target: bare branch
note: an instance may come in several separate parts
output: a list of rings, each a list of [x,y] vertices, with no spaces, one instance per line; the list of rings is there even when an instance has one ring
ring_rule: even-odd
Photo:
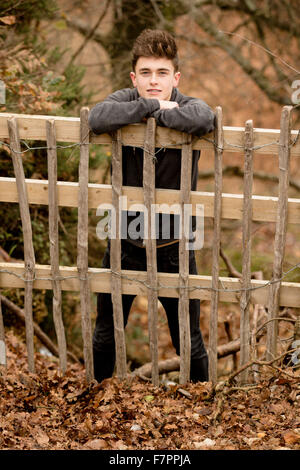
[[[198,11],[194,21],[207,33],[214,38],[217,46],[226,52],[236,62],[240,65],[243,70],[259,87],[271,100],[283,105],[287,104],[291,104],[290,98],[282,95],[274,89],[268,77],[263,74],[258,68],[255,68],[247,58],[242,55],[240,47],[236,46],[229,40],[225,36],[226,32],[221,31],[217,29],[216,25],[211,22],[208,14]],[[188,36],[186,39],[189,40]]]
[[[244,1],[224,0],[200,0],[195,3],[195,8],[201,8],[205,6],[213,6],[218,8],[223,11],[233,11],[243,13],[259,20],[271,30],[278,29],[282,31],[290,33],[292,31],[296,37],[300,37],[300,32],[299,25],[297,25],[297,20],[299,17],[298,12],[299,4],[292,5],[293,2],[280,0],[279,6],[281,10],[287,12],[287,18],[283,18],[283,14],[278,14],[278,7],[272,1],[272,8],[255,6],[255,8],[250,8],[249,3]]]
[[[274,58],[275,58],[281,62],[288,68],[295,72],[296,74],[300,74],[300,71],[296,69],[292,66],[289,64],[279,56],[270,50],[263,46],[249,39],[244,37],[237,33],[224,31],[219,30],[220,33],[229,35],[233,35],[240,38],[245,41],[246,41],[250,44],[254,45],[256,47],[260,48],[265,52]]]
[[[89,40],[93,38],[94,35],[96,30],[102,21],[106,14],[111,0],[107,0],[103,11],[99,17],[95,25],[94,26],[86,36],[85,34],[85,39],[77,50],[72,56],[69,62],[67,67],[71,65],[74,61],[76,57],[80,54],[89,41]]]
[[[98,43],[105,48],[107,47],[106,37],[102,35],[97,32],[86,22],[80,19],[76,18],[66,18],[66,21],[67,25],[76,31],[80,32],[82,35],[87,37],[89,36],[93,37],[93,40]]]
[[[58,351],[57,347],[48,336],[44,332],[35,321],[33,323],[34,332],[37,337],[47,348],[54,356],[58,357]],[[6,307],[12,312],[25,324],[25,316],[24,311],[6,297],[0,294],[1,303]],[[69,358],[75,363],[80,361],[72,352],[68,351],[67,353]]]

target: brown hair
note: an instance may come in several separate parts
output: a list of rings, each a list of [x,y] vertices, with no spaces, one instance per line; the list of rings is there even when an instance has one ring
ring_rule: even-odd
[[[132,53],[132,66],[134,71],[139,57],[153,57],[160,58],[162,57],[171,60],[174,66],[175,72],[179,71],[178,70],[178,59],[176,42],[171,34],[165,31],[157,30],[145,29],[137,38],[133,46]]]

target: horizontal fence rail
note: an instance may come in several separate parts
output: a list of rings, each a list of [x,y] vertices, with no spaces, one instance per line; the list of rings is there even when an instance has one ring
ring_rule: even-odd
[[[28,115],[5,113],[0,113],[0,139],[4,139],[9,138],[7,127],[7,119],[11,116],[16,116],[18,123],[20,140],[21,139],[46,141],[46,131],[45,124],[47,120],[54,119],[56,130],[56,137],[58,142],[65,142],[80,143],[80,119],[73,117],[43,116],[41,115],[32,116]],[[270,155],[274,155],[278,154],[278,148],[280,133],[280,129],[271,129],[255,128],[253,131],[253,139],[254,149],[261,154]],[[244,137],[245,127],[237,127],[223,126],[224,140],[224,151],[239,152],[243,151],[244,147]],[[183,142],[181,133],[171,129],[159,127],[156,133],[156,147],[164,147],[181,148]],[[122,128],[122,145],[143,146],[144,142],[145,125],[135,124]],[[200,139],[196,138],[193,143],[193,149],[198,150],[213,149],[214,145],[212,134]],[[300,141],[297,130],[291,130],[291,138],[295,143],[291,148],[291,156],[300,157]],[[107,134],[91,135],[90,142],[100,144],[111,144],[112,140],[111,136]]]
[[[265,196],[252,195],[252,220],[259,222],[276,222],[277,214],[278,198]],[[238,194],[222,193],[222,219],[229,219],[242,220],[243,216],[243,194]],[[89,209],[97,209],[100,204],[107,204],[108,206],[112,204],[112,185],[88,183],[88,205]],[[25,179],[29,204],[35,204],[48,205],[48,180]],[[57,191],[58,205],[62,207],[78,207],[78,189],[79,187],[77,182],[71,182],[57,181]],[[190,203],[192,207],[192,215],[196,215],[196,205],[204,205],[204,217],[214,217],[214,193],[208,192],[191,191]],[[180,190],[156,189],[155,191],[157,208],[155,208],[156,212],[161,212],[168,213],[167,207],[159,208],[161,204],[178,205],[180,201]],[[15,178],[0,177],[0,202],[18,202],[18,196],[16,182]],[[138,187],[129,187],[124,186],[122,192],[123,198],[121,210],[126,210],[131,205],[144,203],[143,189]],[[300,199],[296,198],[288,198],[288,223],[295,224],[300,224]]]
[[[147,280],[147,271],[122,270],[122,293],[147,296],[148,285]],[[24,288],[26,281],[24,277],[24,263],[12,263],[0,262],[0,287]],[[210,300],[212,291],[211,276],[199,275],[189,275],[189,298],[193,299]],[[225,302],[239,303],[239,298],[242,288],[240,279],[236,278],[220,276],[218,287],[220,301]],[[102,268],[89,268],[88,273],[91,292],[111,292],[111,270]],[[158,295],[164,297],[179,297],[179,274],[157,272],[158,284]],[[300,308],[300,283],[292,282],[286,282],[282,280],[279,301],[280,306]],[[61,289],[65,291],[80,291],[80,286],[78,271],[76,267],[59,266]],[[268,297],[269,287],[272,281],[251,279],[251,303],[266,305]],[[51,266],[35,264],[34,289],[52,289]]]
[[[256,350],[251,338],[249,305],[268,305],[267,357],[272,360],[276,355],[278,310],[280,306],[300,308],[300,283],[286,282],[283,267],[287,224],[300,224],[300,199],[288,198],[290,158],[300,157],[299,131],[290,129],[291,107],[283,107],[280,129],[254,129],[251,120],[243,127],[225,127],[222,121],[222,110],[219,106],[216,110],[216,128],[213,134],[197,138],[169,129],[155,126],[155,119],[148,119],[147,123],[127,126],[112,134],[94,135],[89,132],[87,119],[88,109],[83,107],[79,118],[19,115],[0,113],[0,145],[9,147],[13,158],[15,178],[0,177],[0,202],[19,203],[24,239],[24,263],[0,263],[0,288],[25,288],[25,319],[29,370],[34,373],[33,327],[32,322],[32,289],[53,289],[53,308],[61,371],[66,372],[66,344],[61,308],[61,291],[80,291],[84,356],[87,381],[93,380],[92,334],[91,329],[90,293],[105,292],[112,294],[116,351],[116,371],[119,378],[123,379],[127,376],[126,353],[122,306],[122,294],[144,295],[148,297],[148,318],[153,385],[159,385],[158,363],[157,300],[159,296],[179,298],[180,356],[180,384],[189,380],[191,347],[188,303],[190,299],[210,300],[211,304],[209,331],[209,378],[215,384],[217,380],[218,318],[219,302],[239,303],[241,312],[240,335],[240,366],[247,363]],[[121,270],[121,242],[118,228],[120,211],[129,209],[134,204],[144,205],[148,212],[148,235],[154,233],[149,208],[155,204],[155,212],[182,214],[181,223],[184,228],[185,213],[182,209],[185,204],[191,204],[191,215],[197,215],[197,205],[204,205],[204,217],[210,217],[214,221],[212,264],[212,276],[189,275],[188,251],[184,249],[186,242],[184,229],[179,245],[179,274],[157,272],[155,240],[146,238],[147,272]],[[88,209],[97,209],[100,204],[115,208],[117,238],[111,240],[111,269],[88,268]],[[275,222],[275,249],[272,280],[251,279],[251,221]],[[243,266],[241,279],[219,276],[221,219],[241,220],[243,229]],[[58,206],[78,207],[77,267],[60,266],[58,256]],[[155,189],[155,149],[160,147],[179,148],[182,152],[181,190]],[[276,156],[279,170],[278,198],[252,195],[253,153]],[[29,209],[30,204],[49,205],[49,230],[51,266],[35,264]],[[192,150],[213,150],[215,157],[215,192],[190,191]],[[112,145],[112,185],[94,184],[88,183],[89,144]],[[22,155],[31,148],[26,144],[26,140],[46,141],[49,180],[24,179]],[[238,152],[244,155],[244,194],[222,193],[222,159],[225,152]],[[144,148],[144,163],[143,188],[122,186],[122,145]],[[57,167],[58,149],[77,145],[80,149],[79,180],[73,183],[57,181]],[[6,363],[4,330],[0,314],[0,364]],[[244,371],[239,378],[242,383],[248,382],[248,372]],[[56,142],[73,143],[65,145]]]

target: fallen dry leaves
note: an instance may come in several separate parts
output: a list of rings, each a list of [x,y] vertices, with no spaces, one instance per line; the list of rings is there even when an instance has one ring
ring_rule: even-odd
[[[36,374],[27,373],[25,346],[10,332],[7,336],[8,356],[8,370],[2,369],[0,375],[0,449],[43,449],[47,450],[72,449],[91,450],[114,449],[124,450],[137,449],[173,450],[180,449],[300,449],[300,396],[299,375],[292,378],[280,375],[266,376],[254,389],[225,388],[212,395],[211,383],[189,384],[183,388],[191,394],[191,399],[178,394],[178,386],[155,387],[136,378],[129,379],[121,384],[116,378],[104,380],[101,384],[94,383],[90,385],[86,383],[84,369],[79,365],[70,365],[67,373],[62,378],[57,371],[57,362],[36,353]]]

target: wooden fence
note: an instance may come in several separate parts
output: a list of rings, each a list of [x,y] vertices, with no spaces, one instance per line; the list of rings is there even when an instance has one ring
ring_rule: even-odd
[[[189,299],[205,299],[211,301],[209,340],[209,376],[214,384],[217,380],[217,327],[219,302],[239,302],[241,315],[240,326],[240,364],[250,361],[250,332],[249,303],[268,305],[267,340],[267,359],[276,357],[278,323],[276,319],[280,306],[300,307],[300,283],[284,282],[282,271],[287,224],[300,224],[300,199],[288,198],[290,158],[300,157],[300,144],[297,131],[290,129],[291,107],[285,106],[282,111],[280,130],[266,129],[253,129],[252,121],[247,121],[244,128],[222,126],[222,108],[216,107],[216,128],[214,134],[197,139],[173,130],[155,126],[155,120],[150,118],[145,124],[127,126],[110,135],[92,135],[88,128],[88,108],[82,108],[80,118],[0,114],[0,139],[10,146],[15,178],[0,178],[0,202],[19,203],[24,237],[24,263],[0,263],[0,287],[25,288],[26,339],[29,371],[35,372],[32,306],[32,289],[53,289],[53,313],[59,353],[60,367],[63,374],[67,367],[67,349],[61,309],[61,290],[80,291],[85,368],[88,382],[93,379],[92,335],[90,309],[90,292],[112,292],[116,346],[116,371],[119,378],[124,379],[127,373],[125,340],[122,309],[122,293],[148,296],[149,333],[153,384],[159,385],[157,321],[157,296],[179,297],[180,347],[180,384],[189,380],[190,360]],[[147,272],[121,270],[121,239],[111,239],[111,269],[97,269],[88,267],[88,209],[96,208],[102,203],[114,204],[117,224],[119,220],[119,196],[126,196],[128,204],[144,204],[148,211],[148,234],[152,231],[150,210],[151,204],[191,204],[194,216],[197,204],[204,204],[204,216],[214,219],[212,266],[212,276],[189,275],[188,256],[184,229],[179,243],[180,263],[180,274],[157,273],[155,241],[149,236],[146,241]],[[270,281],[251,279],[251,221],[276,222],[273,273]],[[242,279],[219,276],[221,218],[243,220],[243,258]],[[78,207],[77,267],[59,266],[58,206]],[[157,147],[182,148],[181,190],[155,189],[154,154]],[[279,167],[278,197],[252,196],[252,164],[254,151],[264,155],[272,154]],[[49,204],[49,233],[51,266],[36,264],[32,240],[32,231],[29,210],[29,204]],[[192,149],[213,149],[215,157],[215,189],[214,193],[190,191]],[[22,162],[21,139],[47,141],[48,165],[48,180],[25,179]],[[112,185],[88,184],[89,148],[89,143],[112,144]],[[244,194],[222,194],[222,159],[224,151],[244,153]],[[144,188],[122,186],[122,145],[144,147]],[[57,181],[57,142],[72,142],[80,147],[79,181],[76,183]],[[0,340],[2,363],[4,354],[4,333],[0,307]],[[246,369],[242,380],[247,381]]]

